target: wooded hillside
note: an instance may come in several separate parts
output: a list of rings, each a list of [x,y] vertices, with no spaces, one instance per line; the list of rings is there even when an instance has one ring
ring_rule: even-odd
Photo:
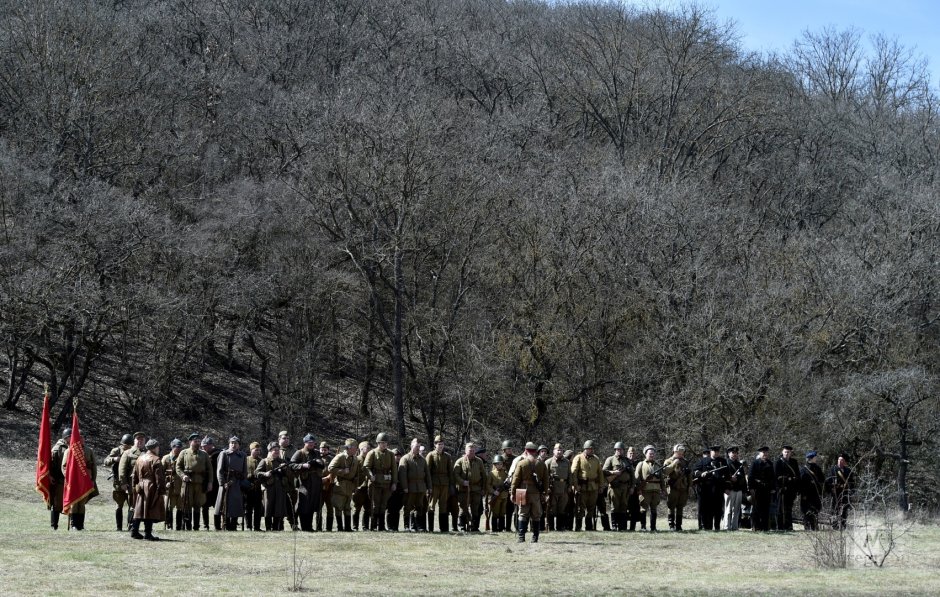
[[[914,505],[936,507],[940,355],[940,235],[938,95],[922,59],[899,41],[854,31],[807,32],[785,56],[754,56],[741,51],[732,28],[693,4],[674,13],[599,3],[486,0],[0,0],[0,354],[5,406],[30,419],[39,413],[42,382],[50,383],[59,424],[76,396],[115,436],[139,426],[173,435],[197,425],[264,439],[283,427],[370,433],[389,425],[396,438],[442,431],[454,440],[623,441],[646,444],[734,442],[751,452],[762,443],[877,455],[872,461],[887,482],[908,475]]]

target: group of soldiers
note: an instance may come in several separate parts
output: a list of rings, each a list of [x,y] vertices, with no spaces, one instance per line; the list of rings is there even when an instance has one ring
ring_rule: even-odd
[[[772,460],[769,447],[763,445],[749,467],[741,460],[738,447],[711,446],[693,463],[682,444],[675,445],[670,456],[660,463],[655,446],[644,446],[642,453],[617,441],[611,455],[601,462],[590,439],[577,454],[556,443],[552,449],[529,442],[518,456],[508,439],[491,459],[474,443],[466,443],[459,458],[449,452],[440,434],[429,452],[414,438],[406,451],[389,448],[388,434],[378,433],[374,447],[367,441],[345,440],[334,455],[329,445],[307,433],[300,448],[294,449],[287,431],[265,446],[253,441],[245,454],[238,436],[229,438],[227,449],[218,450],[212,437],[192,433],[186,446],[177,438],[161,458],[159,443],[142,432],[125,435],[103,463],[111,469],[116,529],[124,530],[124,508],[129,507],[127,521],[132,537],[153,540],[152,523],[163,521],[166,529],[181,531],[250,529],[276,531],[285,529],[309,531],[372,531],[434,532],[436,520],[439,532],[516,532],[521,543],[529,532],[536,543],[541,531],[589,531],[602,529],[614,531],[656,530],[660,502],[666,502],[669,529],[683,531],[683,512],[692,494],[696,494],[699,530],[735,530],[747,525],[757,531],[793,530],[793,506],[799,496],[804,529],[817,530],[825,497],[831,498],[835,524],[845,526],[856,481],[843,453],[825,476],[813,451],[807,452],[802,466],[794,457],[792,446],[783,446],[780,455]],[[53,461],[65,462],[60,448],[68,446],[68,429],[53,451]],[[72,528],[82,529],[84,516],[72,508]],[[53,505],[52,527],[57,529],[58,515]]]

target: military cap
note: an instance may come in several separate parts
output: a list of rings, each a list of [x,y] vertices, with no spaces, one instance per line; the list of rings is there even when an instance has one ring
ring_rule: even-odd
[[[562,444],[560,443],[556,443],[553,449],[562,449]]]
[[[593,440],[586,440],[583,445],[583,449],[593,449]]]
[[[475,451],[475,455],[479,456],[486,453],[487,451],[488,450],[484,447],[481,447]]]
[[[655,451],[655,446],[651,445],[648,445],[644,447],[643,452],[645,454],[650,451]]]
[[[254,450],[256,448],[261,448],[261,444],[259,442],[255,441],[250,444],[249,447],[250,450]]]
[[[376,440],[378,442],[387,442],[388,440],[388,436],[386,433],[382,432],[377,435]]]
[[[739,447],[737,446],[729,446],[726,451],[728,453],[735,453],[739,452]]]
[[[538,450],[540,452],[544,451],[548,452],[549,450],[549,449],[546,445],[542,444],[544,445],[539,445]]]
[[[619,441],[614,444],[614,449],[624,449],[624,443],[620,441]]]
[[[713,445],[708,448],[710,452],[711,451],[719,452],[722,450],[722,446],[718,445]]]
[[[198,433],[193,433],[188,436],[188,437],[187,441],[191,441],[195,439],[197,440],[201,438],[201,435]]]
[[[534,451],[538,450],[538,446],[533,442],[527,442],[525,445],[525,450],[529,451],[530,450]]]
[[[267,449],[268,451],[275,450],[280,450],[280,446],[279,445],[276,441],[273,441],[268,444]]]
[[[569,458],[574,454],[573,450],[569,449],[564,452],[563,455],[564,458]]]
[[[810,450],[805,454],[806,460],[814,458],[818,455],[816,450]]]
[[[790,450],[791,450],[792,452],[793,448],[791,445],[785,444],[781,446],[781,449]]]
[[[183,447],[183,443],[180,439],[176,438],[174,438],[170,443],[170,447],[173,448],[179,447]]]
[[[62,438],[66,438],[70,437],[71,433],[71,427],[67,427],[62,429]]]
[[[229,438],[229,443],[239,443],[240,445],[240,438],[234,435]]]
[[[124,445],[129,445],[133,444],[133,438],[131,434],[124,434],[121,439],[121,444]]]
[[[436,444],[438,443],[442,443],[444,440],[442,435],[436,435],[434,439],[434,443]]]
[[[684,451],[688,450],[687,449],[685,445],[680,443],[681,444],[676,444],[673,449],[674,452]]]
[[[849,460],[849,456],[847,453],[843,452],[838,455],[839,458],[842,458],[846,460]]]
[[[321,441],[319,445],[320,448],[329,448],[329,444],[325,441]]]
[[[202,438],[201,445],[205,446],[206,445],[215,445],[214,443],[214,439],[210,436],[206,435],[203,439]]]
[[[278,435],[278,439],[282,438],[283,437],[287,437],[290,435],[289,434],[287,430],[281,430]]]
[[[303,437],[303,441],[304,443],[315,442],[315,438],[312,434],[308,433]]]
[[[504,457],[500,454],[498,454],[494,456],[493,461],[494,464],[501,463],[505,462],[504,461]]]
[[[344,441],[344,447],[356,447],[357,445],[356,439],[348,438]]]
[[[141,437],[146,438],[147,436],[148,435],[141,431],[137,431],[139,432],[135,432],[133,436],[135,439],[139,437]]]
[[[769,452],[770,450],[769,446],[764,445],[759,448],[758,447],[758,452]]]
[[[502,449],[509,449],[513,447],[511,440],[506,439],[502,443]]]
[[[159,442],[155,439],[151,439],[145,443],[145,449],[149,450],[153,450],[155,448],[159,446]]]

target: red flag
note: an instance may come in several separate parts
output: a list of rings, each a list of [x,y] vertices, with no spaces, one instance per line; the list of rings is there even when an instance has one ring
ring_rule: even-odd
[[[51,498],[50,491],[51,481],[50,474],[51,452],[51,429],[49,395],[47,391],[44,395],[44,402],[39,434],[39,442],[36,469],[36,484],[35,488],[43,497],[47,507],[51,506]]]
[[[80,431],[77,410],[73,409],[73,419],[68,453],[66,459],[65,480],[63,492],[62,513],[69,513],[71,505],[89,496],[94,490],[94,483],[86,463],[84,445]]]

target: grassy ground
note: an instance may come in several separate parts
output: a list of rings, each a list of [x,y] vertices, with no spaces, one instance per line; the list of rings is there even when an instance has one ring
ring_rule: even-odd
[[[464,536],[390,534],[196,533],[160,532],[166,541],[151,543],[135,541],[113,530],[113,511],[109,496],[97,497],[89,506],[85,533],[49,530],[48,514],[33,488],[33,463],[0,458],[0,586],[5,594],[112,594],[233,593],[238,594],[283,593],[290,586],[294,544],[305,571],[304,590],[317,594],[608,594],[618,593],[663,594],[940,594],[940,527],[915,526],[884,569],[857,566],[840,572],[815,569],[810,546],[803,533],[777,534],[688,532],[683,534],[545,533],[540,544],[517,544],[512,534]]]

